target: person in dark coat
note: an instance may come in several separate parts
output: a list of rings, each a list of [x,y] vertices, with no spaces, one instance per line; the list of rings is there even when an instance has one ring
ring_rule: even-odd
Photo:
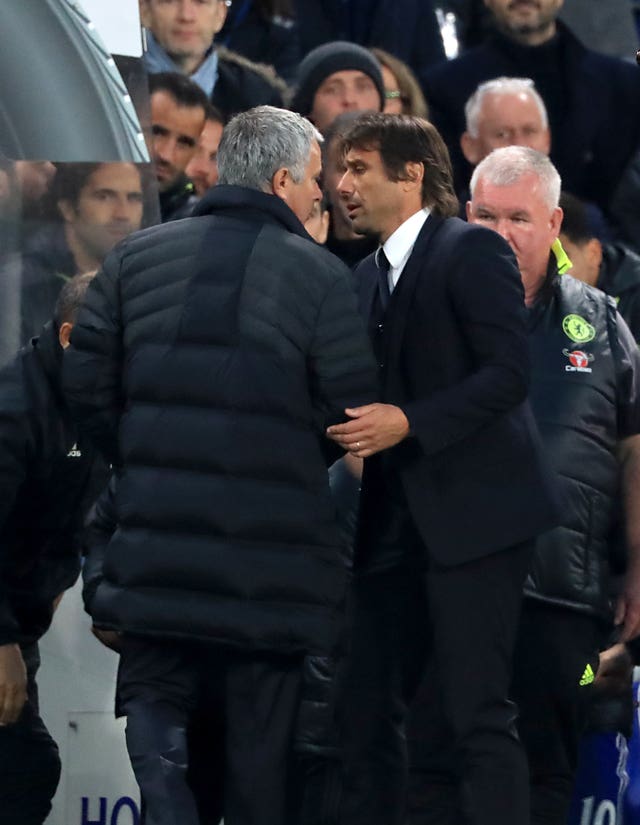
[[[363,114],[344,138],[346,173],[338,186],[357,232],[376,236],[382,246],[357,267],[361,308],[367,321],[378,363],[382,402],[347,411],[351,421],[329,427],[330,435],[364,463],[359,530],[355,558],[353,642],[342,713],[345,735],[346,780],[343,825],[397,825],[403,821],[407,771],[404,720],[428,651],[433,655],[460,768],[477,825],[526,823],[528,804],[526,758],[513,728],[515,710],[508,698],[511,657],[523,585],[534,537],[555,523],[555,504],[528,403],[529,365],[522,283],[512,252],[496,234],[454,218],[458,207],[445,145],[432,124],[406,115]]]
[[[198,200],[194,183],[186,176],[186,168],[196,154],[210,105],[205,94],[199,86],[181,74],[174,72],[158,72],[149,78],[151,126],[151,154],[158,188],[161,219],[163,223],[184,218],[190,215]]]
[[[209,0],[199,3],[186,2],[168,3],[158,0],[140,0],[141,21],[146,28],[146,48],[144,62],[149,73],[168,72],[181,72],[201,87],[214,106],[228,119],[234,114],[262,104],[282,106],[285,83],[273,72],[215,44],[214,39],[224,24],[228,8],[225,0]]]
[[[614,228],[621,222],[611,213],[611,201],[632,156],[640,147],[640,71],[627,62],[587,49],[557,17],[562,0],[543,0],[537,3],[512,3],[508,0],[485,0],[493,14],[497,28],[485,42],[456,59],[427,71],[424,88],[432,120],[442,134],[450,150],[456,177],[456,189],[461,192],[471,176],[471,169],[462,156],[458,141],[465,130],[464,105],[480,82],[503,76],[531,78],[546,105],[552,139],[550,158],[562,176],[564,189],[596,205]]]
[[[432,0],[343,0],[295,0],[302,56],[321,44],[337,40],[346,40],[368,47],[380,47],[405,62],[422,83],[429,67],[445,59],[444,48]]]
[[[272,66],[278,76],[288,83],[293,83],[301,57],[297,24],[295,18],[295,12],[291,0],[241,0],[230,5],[224,25],[218,36],[218,42],[255,63],[260,63]]]
[[[117,530],[105,550],[104,577],[93,596],[92,615],[97,627],[123,632],[117,701],[127,718],[127,740],[133,767],[147,806],[147,825],[198,823],[194,801],[184,777],[188,759],[185,731],[190,714],[199,701],[224,702],[227,736],[224,816],[229,822],[274,825],[299,821],[289,808],[290,764],[305,668],[318,669],[339,649],[350,560],[337,523],[325,467],[341,453],[325,436],[326,425],[343,418],[345,407],[376,395],[373,361],[346,267],[311,241],[302,225],[319,199],[320,151],[314,128],[300,116],[267,106],[237,115],[225,128],[218,154],[219,183],[201,201],[193,218],[134,235],[109,257],[87,296],[66,361],[66,392],[83,426],[117,466]]]
[[[80,570],[80,538],[84,516],[107,480],[107,469],[75,427],[61,391],[62,352],[92,275],[80,275],[67,282],[58,297],[54,318],[0,373],[0,824],[41,825],[47,817],[60,775],[58,749],[39,714],[36,675],[40,663],[38,641],[51,623],[56,604],[63,592],[74,584]]]

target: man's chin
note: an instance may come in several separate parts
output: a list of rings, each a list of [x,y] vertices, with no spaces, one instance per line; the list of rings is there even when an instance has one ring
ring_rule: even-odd
[[[167,179],[169,178],[157,178],[157,183],[158,191],[161,195],[171,190],[177,181],[177,178]]]
[[[363,223],[360,222],[356,219],[351,221],[351,226],[354,233],[360,237],[377,237],[379,233],[370,227]]]

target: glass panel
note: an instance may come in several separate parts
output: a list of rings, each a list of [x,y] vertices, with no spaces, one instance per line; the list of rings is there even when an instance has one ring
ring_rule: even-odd
[[[69,0],[11,0],[3,3],[0,36],[0,366],[53,316],[56,298],[64,282],[75,274],[97,269],[110,249],[129,232],[160,222],[156,180],[151,168],[143,133],[150,134],[147,76],[141,58],[114,56],[107,51],[80,3]],[[139,37],[138,17],[134,26]]]

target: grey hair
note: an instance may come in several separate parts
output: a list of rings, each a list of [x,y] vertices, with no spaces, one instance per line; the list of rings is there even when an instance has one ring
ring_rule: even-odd
[[[287,168],[294,182],[299,183],[303,180],[306,167],[308,163],[313,142],[322,143],[322,137],[311,123],[299,114],[267,105],[262,105],[236,115],[224,128],[218,151],[218,183],[236,185],[267,192],[271,191],[271,182],[278,169]]]
[[[470,184],[470,190],[472,200],[478,182],[481,178],[492,185],[497,186],[509,186],[515,183],[525,175],[531,173],[537,177],[541,185],[542,195],[549,208],[553,209],[559,205],[559,201],[561,189],[561,178],[557,170],[546,155],[528,147],[515,146],[501,147],[494,150],[478,164],[473,173]]]
[[[503,76],[480,84],[466,102],[465,109],[466,131],[474,138],[478,138],[480,113],[485,99],[488,95],[516,95],[525,94],[529,96],[537,106],[544,130],[548,128],[548,117],[546,107],[542,98],[536,89],[533,80],[526,78],[515,78]]]

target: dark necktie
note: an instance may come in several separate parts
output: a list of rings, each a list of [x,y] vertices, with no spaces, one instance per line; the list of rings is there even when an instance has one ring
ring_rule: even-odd
[[[390,268],[390,264],[382,247],[377,254],[376,259],[378,271],[378,287],[380,299],[383,310],[386,310],[390,297],[390,293],[388,277]]]

